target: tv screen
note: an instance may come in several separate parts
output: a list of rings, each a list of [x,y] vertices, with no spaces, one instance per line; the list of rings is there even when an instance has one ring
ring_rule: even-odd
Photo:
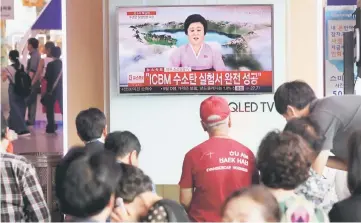
[[[146,94],[152,93],[173,94],[185,93],[192,94],[211,93],[234,94],[273,93],[273,10],[272,5],[235,5],[217,6],[187,6],[155,7],[121,7],[117,9],[118,27],[118,55],[119,65],[118,69],[119,93]]]

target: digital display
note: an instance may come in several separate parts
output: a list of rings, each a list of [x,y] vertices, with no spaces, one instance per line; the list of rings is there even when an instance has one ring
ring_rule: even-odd
[[[161,7],[118,7],[118,55],[119,65],[118,69],[119,93],[159,93],[166,94],[189,93],[230,93],[234,94],[257,93],[273,93],[273,10],[272,5],[233,5],[231,6],[183,6]]]

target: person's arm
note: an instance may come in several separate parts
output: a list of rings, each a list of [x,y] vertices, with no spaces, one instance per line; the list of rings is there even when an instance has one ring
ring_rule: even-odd
[[[193,194],[193,188],[181,188],[180,191],[180,203],[182,204],[186,211],[188,211],[189,208],[192,200]]]
[[[312,167],[318,174],[322,175],[325,167],[328,162],[329,158],[330,152],[333,148],[333,143],[335,135],[339,128],[341,124],[340,120],[338,118],[331,114],[327,112],[320,111],[315,111],[316,114],[313,114],[312,117],[318,124],[320,127],[321,131],[325,137],[325,140],[323,144],[322,150],[319,154],[315,160],[312,165]]]
[[[226,69],[222,56],[221,52],[217,50],[213,49],[213,68],[217,71],[226,71]]]
[[[42,189],[38,181],[37,174],[34,167],[33,168],[30,164],[25,170],[20,182],[21,184],[24,202],[28,206],[24,207],[29,211],[29,222],[50,222],[51,219],[48,207],[45,199],[43,193]]]
[[[32,84],[33,86],[36,82],[37,81],[40,79],[42,72],[43,74],[44,68],[44,59],[41,59],[38,66],[37,71],[33,79],[32,80]]]
[[[184,207],[187,212],[190,206],[192,200],[194,187],[193,182],[192,163],[191,157],[187,154],[184,159],[181,178],[179,183],[180,189],[180,202]]]
[[[4,82],[8,79],[8,72],[5,70],[4,69],[1,73],[1,77],[3,83]]]
[[[347,162],[344,161],[334,156],[329,156],[329,157],[327,161],[327,167],[340,170],[347,171],[348,171],[348,169]]]

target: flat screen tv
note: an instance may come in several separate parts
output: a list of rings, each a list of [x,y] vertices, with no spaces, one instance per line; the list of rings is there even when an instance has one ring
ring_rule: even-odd
[[[117,7],[118,41],[118,81],[120,94],[249,94],[272,93],[273,89],[273,5],[218,5],[216,6],[172,6],[150,7]]]

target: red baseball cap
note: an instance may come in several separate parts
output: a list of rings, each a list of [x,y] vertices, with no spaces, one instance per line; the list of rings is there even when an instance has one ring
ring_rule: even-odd
[[[215,96],[211,96],[203,101],[200,106],[200,116],[202,121],[206,124],[210,124],[222,121],[227,118],[230,114],[231,112],[227,100],[221,97]]]

